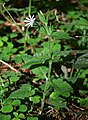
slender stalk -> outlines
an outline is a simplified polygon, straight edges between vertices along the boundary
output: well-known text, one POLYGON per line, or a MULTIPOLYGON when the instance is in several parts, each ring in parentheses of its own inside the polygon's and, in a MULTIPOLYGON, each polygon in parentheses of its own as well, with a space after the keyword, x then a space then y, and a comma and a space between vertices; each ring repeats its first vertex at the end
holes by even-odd
POLYGON ((49 87, 48 84, 50 80, 51 71, 52 65, 52 61, 49 61, 49 66, 48 75, 48 79, 46 76, 46 81, 44 90, 43 95, 42 101, 41 104, 41 113, 43 111, 45 100, 46 95, 49 87))
POLYGON ((49 64, 48 75, 48 79, 46 76, 46 81, 44 90, 43 95, 42 101, 41 104, 41 114, 42 112, 44 107, 45 99, 49 86, 48 84, 51 78, 51 74, 52 64, 52 59, 50 47, 50 39, 49 42, 48 46, 50 57, 49 64))
POLYGON ((52 64, 52 60, 49 61, 49 65, 48 76, 48 80, 49 82, 51 78, 51 74, 52 64))
POLYGON ((27 41, 29 38, 28 32, 28 28, 26 28, 26 31, 24 44, 24 51, 26 51, 26 47, 27 41))
POLYGON ((29 0, 29 12, 28 12, 30 16, 31 12, 31 0, 29 0))
MULTIPOLYGON (((29 40, 28 30, 28 26, 26 29, 25 39, 24 44, 24 51, 26 51, 26 46, 28 38, 29 40)), ((31 12, 31 0, 29 0, 29 6, 28 13, 30 16, 31 12)))
POLYGON ((43 109, 45 101, 46 94, 47 90, 48 82, 48 78, 46 76, 46 81, 44 90, 43 95, 43 97, 41 103, 41 111, 42 113, 43 109))

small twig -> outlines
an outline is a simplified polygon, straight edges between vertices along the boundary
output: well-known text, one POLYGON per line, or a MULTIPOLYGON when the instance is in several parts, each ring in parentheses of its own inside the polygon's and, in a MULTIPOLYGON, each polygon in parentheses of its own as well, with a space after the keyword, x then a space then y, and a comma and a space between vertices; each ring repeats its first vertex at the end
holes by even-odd
POLYGON ((73 105, 76 109, 83 110, 84 110, 84 108, 77 106, 76 105, 72 103, 72 107, 73 105))
MULTIPOLYGON (((5 69, 9 68, 9 67, 5 65, 1 65, 3 66, 0 66, 0 69, 5 69)), ((21 64, 17 64, 12 66, 15 68, 17 68, 21 67, 21 64)))
POLYGON ((7 63, 1 60, 0 61, 0 62, 7 66, 12 70, 16 72, 20 72, 17 70, 7 63))

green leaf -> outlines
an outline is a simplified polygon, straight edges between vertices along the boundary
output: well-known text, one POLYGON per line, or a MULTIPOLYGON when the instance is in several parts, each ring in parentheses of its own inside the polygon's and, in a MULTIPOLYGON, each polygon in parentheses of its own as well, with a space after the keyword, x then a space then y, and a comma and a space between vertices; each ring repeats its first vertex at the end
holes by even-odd
POLYGON ((11 116, 9 115, 5 115, 0 113, 0 120, 11 120, 11 116))
POLYGON ((16 76, 11 76, 10 78, 10 82, 15 82, 19 80, 19 77, 15 75, 16 76))
POLYGON ((4 46, 3 45, 3 43, 0 39, 0 47, 4 46))
POLYGON ((10 113, 13 109, 14 108, 10 105, 5 105, 7 106, 2 106, 1 111, 4 113, 10 113))
POLYGON ((1 55, 3 60, 8 61, 10 57, 10 54, 4 53, 2 54, 1 55))
POLYGON ((53 32, 51 36, 56 38, 57 39, 70 39, 71 37, 67 34, 69 33, 63 32, 53 32))
POLYGON ((25 38, 24 37, 18 40, 16 41, 19 43, 24 43, 25 42, 25 38))
POLYGON ((28 91, 26 90, 30 91, 31 89, 31 85, 29 84, 23 84, 20 89, 23 90, 28 91))
MULTIPOLYGON (((56 42, 51 42, 50 44, 50 48, 51 52, 58 50, 58 51, 61 50, 61 45, 59 44, 54 43, 56 42)), ((40 45, 43 46, 44 50, 43 48, 43 52, 48 53, 49 55, 49 50, 48 45, 49 47, 49 42, 44 42, 40 45)))
POLYGON ((38 13, 39 18, 42 23, 45 23, 45 19, 46 20, 44 15, 41 10, 40 13, 38 13))
POLYGON ((73 91, 72 87, 65 81, 63 81, 63 80, 59 78, 57 79, 52 80, 52 83, 54 90, 58 92, 58 95, 63 95, 61 96, 69 97, 71 95, 69 94, 73 92, 73 91))
POLYGON ((40 64, 44 62, 44 58, 43 60, 41 56, 41 60, 39 57, 35 57, 31 59, 28 60, 30 61, 20 67, 23 68, 29 68, 33 65, 35 65, 40 64))
POLYGON ((10 52, 11 52, 12 48, 13 48, 13 44, 10 42, 7 43, 8 45, 6 48, 7 51, 10 52))
MULTIPOLYGON (((0 20, 0 24, 3 24, 5 22, 2 20, 0 20)), ((1 6, 0 5, 0 7, 1 7, 1 6)))
POLYGON ((10 38, 14 38, 18 36, 18 33, 10 33, 9 36, 10 34, 10 38))
POLYGON ((20 105, 18 111, 21 112, 26 112, 27 110, 27 106, 25 105, 20 105))
POLYGON ((39 30, 39 33, 43 35, 47 35, 47 32, 45 28, 43 27, 45 26, 41 26, 39 30))
POLYGON ((14 56, 15 57, 11 59, 13 60, 17 63, 21 63, 22 61, 22 57, 19 53, 18 55, 14 56))
POLYGON ((82 30, 86 30, 87 27, 88 29, 88 21, 84 18, 81 17, 77 20, 73 20, 74 28, 76 31, 81 29, 82 30))
POLYGON ((77 80, 77 78, 75 77, 67 77, 66 80, 74 84, 77 80))
POLYGON ((11 102, 11 99, 7 99, 9 98, 3 100, 3 104, 6 105, 11 104, 12 100, 11 102))
POLYGON ((40 102, 40 96, 33 96, 35 97, 31 97, 28 99, 34 103, 32 104, 36 104, 40 102))
POLYGON ((56 110, 60 110, 62 108, 66 108, 67 102, 66 104, 65 99, 61 98, 60 96, 59 98, 58 92, 52 92, 50 95, 50 96, 49 100, 51 104, 55 107, 56 110))
POLYGON ((79 102, 81 106, 86 107, 88 107, 88 97, 84 98, 80 98, 79 102))
POLYGON ((14 101, 10 104, 13 106, 18 106, 22 103, 21 102, 20 100, 12 100, 14 101))
POLYGON ((87 4, 88 2, 88 0, 80 0, 80 3, 83 4, 87 4))
POLYGON ((27 120, 38 120, 38 118, 36 117, 28 117, 27 120))
POLYGON ((79 92, 81 95, 85 95, 88 94, 88 90, 79 90, 79 92))
MULTIPOLYGON (((72 18, 77 20, 80 16, 80 13, 78 13, 75 11, 69 11, 67 15, 66 14, 66 18, 71 19, 72 19, 72 18)), ((68 25, 68 24, 67 23, 67 25, 68 25)), ((71 27, 71 24, 70 25, 71 27)))
POLYGON ((40 79, 41 77, 41 79, 45 79, 46 77, 46 73, 48 72, 48 68, 45 66, 39 66, 41 67, 37 67, 33 69, 32 70, 32 71, 36 76, 37 77, 40 79))
POLYGON ((2 41, 7 42, 8 41, 8 37, 7 36, 3 36, 2 39, 2 41))
POLYGON ((62 56, 67 57, 65 56, 69 55, 70 51, 63 51, 57 50, 52 52, 52 56, 53 62, 57 62, 60 61, 60 57, 62 56))
POLYGON ((18 117, 18 113, 17 112, 13 112, 13 115, 17 118, 18 117))
POLYGON ((88 53, 84 54, 77 59, 77 60, 73 65, 74 68, 88 68, 88 53))
POLYGON ((61 45, 59 44, 54 44, 53 48, 52 46, 52 51, 61 50, 61 45))
POLYGON ((33 57, 33 56, 25 54, 24 53, 21 57, 24 62, 24 63, 28 63, 33 57))
POLYGON ((25 115, 22 113, 20 113, 18 117, 22 119, 25 119, 25 115))
POLYGON ((14 120, 20 120, 22 119, 16 118, 11 119, 14 120))
POLYGON ((43 37, 38 37, 36 38, 31 38, 27 40, 27 44, 28 43, 32 46, 36 45, 36 43, 38 43, 42 38, 43 37))
POLYGON ((15 99, 19 98, 22 99, 26 98, 35 94, 35 91, 33 90, 31 90, 31 85, 29 84, 23 84, 21 88, 15 91, 10 94, 9 98, 13 99, 17 98, 15 99))

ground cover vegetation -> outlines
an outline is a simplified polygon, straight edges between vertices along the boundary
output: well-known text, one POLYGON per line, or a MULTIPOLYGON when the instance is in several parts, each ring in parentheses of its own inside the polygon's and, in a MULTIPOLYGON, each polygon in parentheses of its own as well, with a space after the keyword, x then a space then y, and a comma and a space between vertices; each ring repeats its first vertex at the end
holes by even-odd
POLYGON ((88 120, 88 0, 28 0, 0 0, 0 120, 88 120))

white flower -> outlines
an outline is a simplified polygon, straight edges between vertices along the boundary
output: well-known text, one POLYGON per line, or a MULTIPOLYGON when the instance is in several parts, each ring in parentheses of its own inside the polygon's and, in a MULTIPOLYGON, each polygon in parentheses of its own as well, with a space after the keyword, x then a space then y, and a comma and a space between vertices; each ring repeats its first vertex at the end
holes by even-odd
POLYGON ((29 15, 30 16, 25 18, 27 19, 23 21, 27 23, 26 25, 25 23, 25 26, 32 27, 33 27, 33 26, 35 19, 33 14, 33 16, 29 15))

